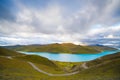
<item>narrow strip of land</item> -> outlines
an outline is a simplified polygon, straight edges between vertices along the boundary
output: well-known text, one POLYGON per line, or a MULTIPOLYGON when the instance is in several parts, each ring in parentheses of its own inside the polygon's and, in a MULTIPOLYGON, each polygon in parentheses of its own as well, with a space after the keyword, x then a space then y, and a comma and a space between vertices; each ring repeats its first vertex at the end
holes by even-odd
POLYGON ((68 76, 73 75, 79 73, 79 71, 74 72, 70 73, 62 74, 55 74, 49 73, 40 69, 35 65, 31 62, 28 62, 34 69, 41 73, 45 74, 49 76, 68 76))

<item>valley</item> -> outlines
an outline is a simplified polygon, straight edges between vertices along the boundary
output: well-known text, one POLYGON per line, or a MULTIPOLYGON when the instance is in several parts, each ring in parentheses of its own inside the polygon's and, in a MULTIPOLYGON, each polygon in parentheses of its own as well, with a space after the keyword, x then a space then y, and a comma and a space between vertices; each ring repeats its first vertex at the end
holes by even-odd
POLYGON ((0 79, 3 80, 67 80, 97 80, 95 79, 102 80, 111 80, 109 79, 115 80, 119 80, 120 78, 120 70, 119 72, 120 66, 120 54, 119 52, 114 54, 108 55, 95 60, 84 62, 64 62, 52 61, 46 58, 35 55, 28 55, 19 53, 8 49, 2 48, 0 46, 0 79))

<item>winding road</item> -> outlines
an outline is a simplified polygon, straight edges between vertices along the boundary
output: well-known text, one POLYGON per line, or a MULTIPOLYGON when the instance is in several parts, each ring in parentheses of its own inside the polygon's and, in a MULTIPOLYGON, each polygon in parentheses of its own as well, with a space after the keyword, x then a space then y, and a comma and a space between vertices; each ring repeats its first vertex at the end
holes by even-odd
POLYGON ((85 62, 84 64, 83 62, 82 66, 84 69, 88 69, 88 67, 85 62))
MULTIPOLYGON (((74 72, 70 73, 62 74, 55 74, 49 73, 43 70, 38 68, 36 65, 31 62, 28 61, 27 63, 30 64, 31 68, 32 67, 37 71, 41 73, 45 74, 49 76, 68 76, 73 75, 79 73, 79 71, 74 72)), ((1 57, 5 57, 9 59, 13 59, 13 56, 0 56, 1 57)))
POLYGON ((62 74, 54 74, 46 72, 40 69, 35 65, 31 62, 28 62, 28 64, 29 64, 36 70, 41 73, 45 74, 49 76, 68 76, 73 75, 79 73, 79 71, 74 72, 70 73, 62 74))

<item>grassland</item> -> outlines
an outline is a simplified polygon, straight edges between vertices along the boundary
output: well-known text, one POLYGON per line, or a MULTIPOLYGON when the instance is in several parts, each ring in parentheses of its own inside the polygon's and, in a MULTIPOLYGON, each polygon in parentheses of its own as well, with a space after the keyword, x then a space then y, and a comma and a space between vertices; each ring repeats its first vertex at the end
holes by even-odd
POLYGON ((5 49, 0 47, 0 80, 36 80, 40 79, 41 80, 50 76, 44 74, 37 71, 32 67, 28 64, 28 60, 29 61, 33 63, 38 67, 43 70, 47 72, 54 73, 66 73, 59 68, 51 61, 46 58, 40 57, 41 56, 29 55, 25 55, 9 50, 5 49), (12 58, 9 58, 10 57, 12 58))
POLYGON ((0 47, 0 56, 18 56, 22 55, 20 56, 25 55, 11 50, 6 49, 2 47, 0 47))
POLYGON ((55 64, 61 69, 65 71, 66 72, 73 72, 78 70, 78 68, 77 67, 82 65, 84 63, 82 62, 63 62, 57 61, 53 61, 54 63, 55 64))
POLYGON ((120 80, 120 53, 118 53, 102 57, 98 59, 92 61, 79 63, 70 63, 63 62, 51 61, 46 58, 40 57, 41 56, 29 55, 25 55, 9 50, 5 49, 0 47, 0 80, 120 80), (45 74, 39 72, 34 69, 31 65, 27 63, 29 61, 33 63, 39 68, 47 72, 55 74, 62 74, 76 71, 80 71, 78 72, 80 73, 69 76, 49 76, 45 74), (87 68, 83 67, 85 66, 87 66, 87 68), (83 65, 84 63, 84 66, 83 65))

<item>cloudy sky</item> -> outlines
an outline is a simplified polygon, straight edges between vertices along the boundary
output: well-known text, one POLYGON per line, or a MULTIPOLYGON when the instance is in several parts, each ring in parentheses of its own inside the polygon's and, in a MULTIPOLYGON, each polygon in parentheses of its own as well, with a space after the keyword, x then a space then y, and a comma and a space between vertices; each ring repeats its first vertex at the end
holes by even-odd
POLYGON ((110 44, 119 43, 120 37, 120 0, 0 0, 0 45, 6 45, 27 44, 43 44, 54 43, 59 42, 57 43, 66 42, 70 42, 82 44, 94 44, 92 43, 98 44, 105 44, 109 45, 110 44))

